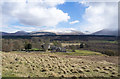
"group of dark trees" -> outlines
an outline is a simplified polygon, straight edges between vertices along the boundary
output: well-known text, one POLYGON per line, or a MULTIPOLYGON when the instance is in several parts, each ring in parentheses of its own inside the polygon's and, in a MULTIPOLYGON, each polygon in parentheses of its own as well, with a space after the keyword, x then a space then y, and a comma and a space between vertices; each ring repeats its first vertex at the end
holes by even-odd
MULTIPOLYGON (((47 51, 49 49, 50 43, 50 39, 49 38, 43 39, 37 38, 39 37, 35 37, 31 39, 2 39, 2 51, 6 52, 15 51, 38 51, 42 50, 43 51, 47 51)), ((61 43, 57 41, 53 41, 53 45, 58 47, 62 47, 62 44, 61 43)))
POLYGON ((85 43, 81 42, 80 44, 76 45, 71 45, 65 46, 65 48, 70 49, 71 49, 74 53, 76 49, 81 49, 90 47, 85 43))
POLYGON ((44 42, 44 41, 37 38, 33 38, 31 39, 2 39, 2 51, 8 52, 11 51, 19 51, 26 50, 26 51, 33 48, 41 49, 43 47, 41 46, 44 42))
POLYGON ((105 54, 111 56, 118 56, 118 43, 102 42, 87 42, 87 46, 88 44, 89 48, 82 48, 85 50, 89 50, 102 53, 103 54, 105 54))
POLYGON ((80 43, 80 45, 69 45, 64 47, 64 48, 72 50, 73 52, 77 49, 89 50, 103 53, 104 54, 111 55, 109 56, 118 55, 118 45, 117 43, 101 42, 95 42, 96 40, 103 41, 116 41, 116 37, 101 37, 95 36, 97 37, 91 36, 52 36, 54 37, 50 36, 42 36, 40 37, 31 37, 27 38, 21 37, 23 38, 19 37, 6 37, 2 39, 2 51, 6 52, 15 51, 30 51, 34 50, 38 51, 42 50, 43 51, 47 51, 49 50, 49 46, 51 42, 52 43, 54 48, 54 46, 57 47, 61 47, 62 49, 62 44, 60 43, 80 43), (90 42, 91 39, 94 42, 90 42), (88 39, 89 37, 89 41, 88 39))

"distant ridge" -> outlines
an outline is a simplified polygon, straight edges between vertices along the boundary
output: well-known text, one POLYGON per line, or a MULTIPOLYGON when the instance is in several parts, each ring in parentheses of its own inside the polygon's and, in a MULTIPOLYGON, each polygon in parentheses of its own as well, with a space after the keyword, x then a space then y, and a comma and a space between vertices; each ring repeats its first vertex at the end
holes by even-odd
POLYGON ((8 35, 9 33, 4 32, 0 32, 0 35, 8 35))
POLYGON ((2 33, 2 36, 23 36, 28 35, 33 36, 36 35, 34 36, 39 35, 57 35, 55 33, 49 32, 28 32, 22 31, 18 31, 14 33, 12 33, 0 32, 1 35, 2 33))
POLYGON ((116 30, 112 31, 110 30, 105 29, 98 31, 91 34, 86 34, 82 32, 74 30, 69 30, 65 31, 61 32, 63 31, 59 32, 61 31, 57 32, 44 30, 40 31, 28 32, 22 31, 18 31, 14 33, 0 32, 1 35, 2 33, 2 36, 23 36, 27 35, 30 36, 28 35, 32 36, 43 35, 107 35, 118 36, 118 31, 116 30))
POLYGON ((57 35, 55 33, 49 32, 34 32, 30 33, 30 35, 57 35))
POLYGON ((70 31, 72 32, 65 32, 67 33, 63 32, 58 32, 55 34, 60 35, 85 35, 85 34, 79 31, 73 30, 70 31))
POLYGON ((70 30, 66 32, 56 32, 48 31, 44 30, 46 31, 42 30, 44 31, 40 31, 28 32, 22 31, 18 31, 14 33, 10 33, 2 32, 0 33, 4 36, 9 36, 13 35, 16 36, 29 35, 33 36, 40 35, 83 35, 85 34, 79 31, 71 30, 70 30))
POLYGON ((24 31, 18 31, 14 33, 10 33, 13 35, 29 35, 29 33, 24 31))
POLYGON ((118 36, 118 30, 111 31, 111 30, 104 29, 102 30, 101 30, 91 34, 92 35, 109 35, 118 36))
POLYGON ((29 35, 29 33, 24 31, 18 31, 14 33, 12 33, 0 32, 0 34, 4 35, 2 36, 7 36, 5 35, 9 36, 14 35, 14 36, 19 35, 19 36, 24 35, 29 35))

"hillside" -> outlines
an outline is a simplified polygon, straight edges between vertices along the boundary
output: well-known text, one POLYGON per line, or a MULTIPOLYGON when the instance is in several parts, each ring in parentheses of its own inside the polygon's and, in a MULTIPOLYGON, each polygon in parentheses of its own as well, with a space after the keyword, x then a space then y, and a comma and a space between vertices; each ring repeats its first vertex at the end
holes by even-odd
POLYGON ((98 31, 94 33, 91 34, 94 35, 109 35, 118 36, 118 31, 116 30, 112 30, 114 31, 110 30, 105 29, 98 31))

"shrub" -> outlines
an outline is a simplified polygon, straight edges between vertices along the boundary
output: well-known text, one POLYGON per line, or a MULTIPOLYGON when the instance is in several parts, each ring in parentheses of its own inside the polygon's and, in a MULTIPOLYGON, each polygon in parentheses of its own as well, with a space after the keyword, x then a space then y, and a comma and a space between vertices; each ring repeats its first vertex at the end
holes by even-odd
POLYGON ((28 51, 32 48, 32 44, 29 43, 25 45, 25 50, 28 51))
POLYGON ((101 53, 104 54, 111 56, 116 56, 118 54, 111 50, 106 50, 101 53))
POLYGON ((80 45, 80 48, 84 48, 84 44, 82 42, 80 45))

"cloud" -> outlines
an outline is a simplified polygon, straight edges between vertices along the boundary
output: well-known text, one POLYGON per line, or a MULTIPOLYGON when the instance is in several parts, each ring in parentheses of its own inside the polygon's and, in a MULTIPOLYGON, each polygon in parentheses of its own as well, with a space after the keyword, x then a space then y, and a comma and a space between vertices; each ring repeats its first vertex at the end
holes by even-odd
POLYGON ((76 20, 71 22, 69 23, 71 24, 79 23, 79 20, 76 20))
POLYGON ((12 0, 13 2, 3 2, 1 6, 2 6, 3 10, 2 12, 4 12, 1 14, 5 14, 3 16, 4 20, 3 18, 3 23, 11 23, 18 22, 24 25, 35 26, 55 26, 61 22, 64 22, 62 21, 66 22, 70 19, 70 15, 69 17, 68 13, 64 13, 63 11, 56 8, 56 5, 63 4, 64 2, 64 0, 55 0, 55 2, 50 2, 47 0, 36 0, 36 2, 32 2, 32 0, 30 0, 30 1, 26 3, 26 0, 22 0, 21 2, 17 2, 17 0, 15 3, 14 0, 12 0))
POLYGON ((28 26, 30 27, 26 26, 22 26, 18 25, 16 26, 11 26, 13 27, 7 26, 3 26, 2 30, 0 30, 1 32, 3 29, 4 32, 13 33, 19 31, 24 31, 29 32, 39 30, 42 28, 36 27, 28 26), (8 31, 8 29, 9 29, 9 30, 8 31))
POLYGON ((55 8, 48 8, 50 9, 42 8, 33 8, 31 9, 31 8, 24 11, 22 12, 24 13, 17 13, 19 14, 15 17, 18 17, 20 22, 27 25, 38 26, 55 26, 59 23, 65 21, 67 22, 69 18, 70 20, 70 18, 67 13, 63 13, 62 11, 55 8))
POLYGON ((85 14, 84 13, 83 17, 86 21, 86 24, 84 26, 84 31, 89 30, 87 31, 93 32, 98 31, 104 29, 109 29, 114 30, 118 28, 118 18, 117 20, 118 14, 118 3, 113 3, 115 2, 109 3, 100 2, 98 3, 92 2, 91 4, 90 2, 86 4, 88 7, 87 9, 86 7, 85 14))

